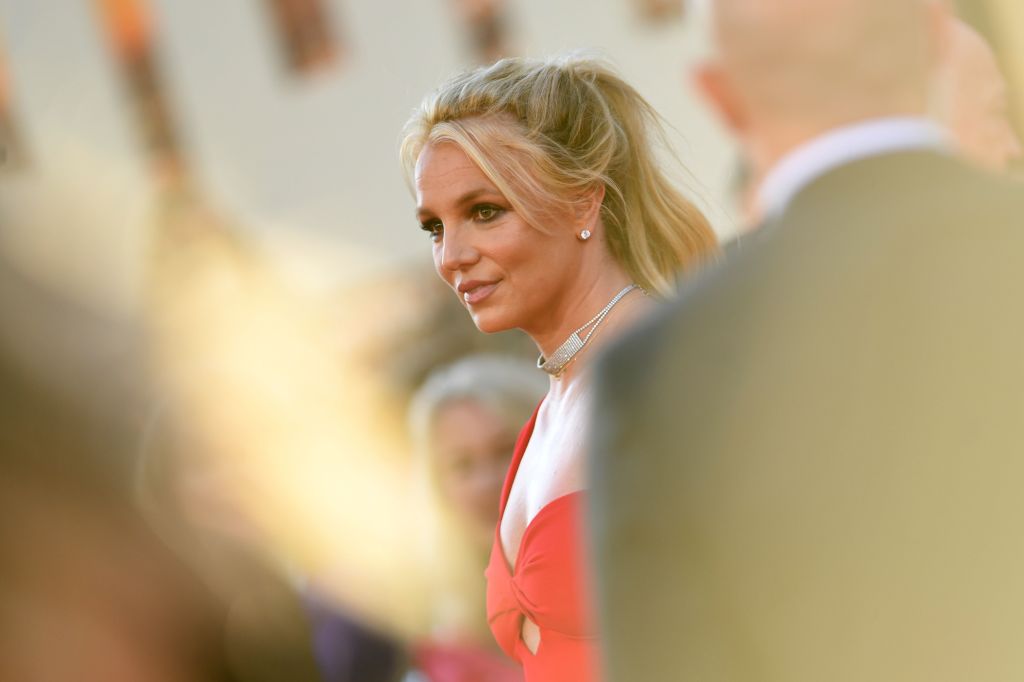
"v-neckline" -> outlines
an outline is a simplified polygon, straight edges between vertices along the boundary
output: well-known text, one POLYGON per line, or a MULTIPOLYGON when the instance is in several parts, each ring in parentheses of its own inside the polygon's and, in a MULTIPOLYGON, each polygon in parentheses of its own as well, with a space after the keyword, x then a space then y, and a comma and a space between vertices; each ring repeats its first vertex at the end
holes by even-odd
POLYGON ((525 426, 516 445, 516 451, 508 473, 502 495, 499 516, 495 531, 495 541, 502 558, 502 562, 509 576, 515 576, 528 535, 538 519, 555 506, 560 506, 566 501, 577 496, 582 495, 585 491, 581 489, 566 493, 546 503, 527 523, 520 538, 514 562, 509 562, 501 537, 501 527, 507 505, 518 470, 532 436, 540 409, 544 402, 543 398, 535 409, 530 419, 525 426))
POLYGON ((500 519, 496 532, 496 540, 507 574, 515 577, 524 548, 527 543, 527 538, 535 523, 539 519, 552 509, 578 496, 582 495, 585 491, 581 489, 566 493, 550 501, 539 510, 527 524, 522 533, 514 562, 510 563, 501 540, 500 531, 500 519))

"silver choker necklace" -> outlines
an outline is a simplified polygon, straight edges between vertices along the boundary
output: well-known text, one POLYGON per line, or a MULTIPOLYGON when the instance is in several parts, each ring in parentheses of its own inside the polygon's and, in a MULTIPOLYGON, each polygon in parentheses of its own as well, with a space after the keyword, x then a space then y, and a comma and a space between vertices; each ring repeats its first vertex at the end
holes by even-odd
POLYGON ((635 284, 630 284, 615 295, 607 305, 590 320, 570 334, 564 343, 549 358, 545 358, 542 353, 538 358, 536 366, 555 378, 559 378, 576 355, 583 349, 598 327, 615 305, 627 294, 632 290, 639 287, 635 284), (579 333, 590 327, 586 335, 581 338, 579 333))

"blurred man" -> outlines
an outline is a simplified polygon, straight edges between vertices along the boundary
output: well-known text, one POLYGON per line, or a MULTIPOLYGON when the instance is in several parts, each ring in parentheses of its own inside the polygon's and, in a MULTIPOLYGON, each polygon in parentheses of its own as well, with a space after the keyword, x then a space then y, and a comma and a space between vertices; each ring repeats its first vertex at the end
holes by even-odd
POLYGON ((991 48, 977 32, 963 21, 954 20, 950 28, 948 56, 941 73, 943 87, 938 115, 941 122, 948 127, 958 147, 967 158, 986 168, 997 171, 1005 171, 1010 163, 1024 154, 1021 143, 1010 121, 1007 84, 991 48))
POLYGON ((1017 527, 1024 513, 1018 482, 1024 474, 1024 317, 1017 313, 1024 280, 1024 193, 954 159, 943 132, 927 120, 930 78, 942 60, 949 18, 942 3, 923 0, 715 0, 714 21, 719 52, 698 79, 749 157, 764 225, 735 243, 720 262, 685 284, 679 301, 608 353, 599 372, 593 447, 591 533, 610 680, 790 681, 1024 680, 1024 541, 1017 527))

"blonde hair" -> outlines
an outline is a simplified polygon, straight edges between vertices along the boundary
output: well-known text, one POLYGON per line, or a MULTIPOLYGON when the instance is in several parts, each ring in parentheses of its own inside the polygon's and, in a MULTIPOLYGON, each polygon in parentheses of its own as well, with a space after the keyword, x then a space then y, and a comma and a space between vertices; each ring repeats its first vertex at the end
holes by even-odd
MULTIPOLYGON (((415 394, 409 408, 409 427, 416 453, 415 467, 416 487, 424 528, 418 539, 429 588, 426 595, 425 627, 436 636, 476 636, 482 641, 489 641, 483 598, 485 594, 484 573, 487 557, 486 550, 468 535, 459 514, 442 495, 438 479, 438 453, 435 449, 434 432, 438 418, 446 406, 459 401, 468 400, 486 406, 500 419, 512 434, 517 434, 548 389, 548 380, 529 363, 517 358, 487 354, 478 354, 465 357, 432 373, 415 394)), ((493 502, 497 510, 499 499, 493 502)))
POLYGON ((428 144, 444 141, 456 143, 478 166, 532 226, 541 230, 576 202, 584 201, 596 187, 604 186, 605 194, 600 213, 611 254, 642 288, 664 295, 672 294, 676 272, 694 265, 716 248, 716 238, 704 216, 665 175, 656 158, 654 141, 667 145, 659 115, 641 95, 599 60, 570 55, 545 60, 510 58, 457 75, 427 97, 407 123, 400 153, 407 177, 411 179, 417 158, 428 144))
POLYGON ((448 403, 469 399, 487 406, 506 421, 511 429, 517 432, 548 390, 548 379, 530 363, 517 358, 494 354, 473 354, 432 372, 415 394, 409 407, 409 428, 414 442, 427 459, 433 459, 428 453, 437 416, 448 403))

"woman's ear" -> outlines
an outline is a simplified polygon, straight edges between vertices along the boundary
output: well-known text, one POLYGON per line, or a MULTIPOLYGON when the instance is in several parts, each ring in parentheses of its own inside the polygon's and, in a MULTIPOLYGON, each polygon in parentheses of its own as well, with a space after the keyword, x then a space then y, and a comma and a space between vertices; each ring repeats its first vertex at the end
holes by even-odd
POLYGON ((596 224, 600 215, 600 211, 605 195, 605 187, 603 183, 597 183, 590 189, 580 196, 579 200, 575 204, 575 216, 577 232, 583 229, 588 229, 592 230, 596 224))

